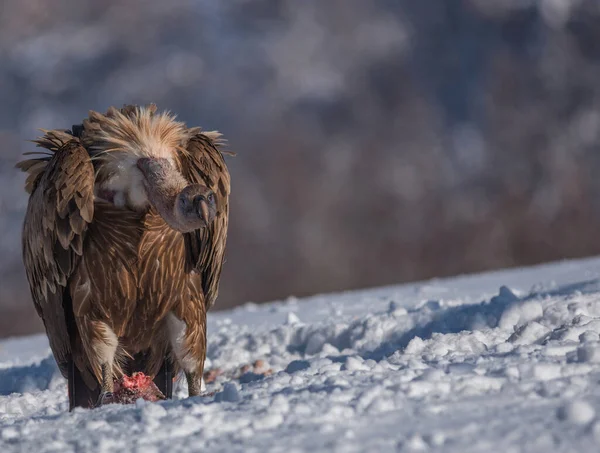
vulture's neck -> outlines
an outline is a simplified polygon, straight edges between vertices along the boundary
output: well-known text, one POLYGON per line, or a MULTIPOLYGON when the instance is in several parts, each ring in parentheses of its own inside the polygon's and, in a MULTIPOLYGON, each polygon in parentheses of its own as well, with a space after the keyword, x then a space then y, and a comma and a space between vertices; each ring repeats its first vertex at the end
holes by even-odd
POLYGON ((138 164, 138 157, 122 153, 111 153, 110 159, 108 159, 99 166, 95 193, 96 197, 119 207, 123 207, 138 211, 144 211, 153 205, 163 216, 174 216, 174 209, 177 195, 189 184, 170 160, 168 165, 164 165, 164 171, 156 172, 145 176, 138 164))

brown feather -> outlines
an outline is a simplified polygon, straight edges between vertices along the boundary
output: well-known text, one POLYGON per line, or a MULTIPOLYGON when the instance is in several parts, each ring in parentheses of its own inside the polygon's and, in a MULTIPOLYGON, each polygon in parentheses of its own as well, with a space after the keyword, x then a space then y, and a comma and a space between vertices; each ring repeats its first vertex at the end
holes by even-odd
POLYGON ((170 313, 187 325, 183 347, 187 356, 194 358, 197 372, 201 375, 206 352, 206 312, 216 301, 227 236, 230 178, 219 146, 223 140, 218 132, 202 132, 200 128, 187 128, 168 113, 158 113, 154 104, 144 107, 128 105, 120 109, 110 108, 105 115, 92 111, 80 126, 74 126, 77 137, 67 130, 43 130, 44 136, 33 141, 47 151, 16 165, 27 174, 26 191, 31 193, 23 230, 23 256, 35 306, 44 322, 52 350, 62 372, 66 377, 68 358, 72 358, 88 388, 96 388, 101 376, 96 346, 107 342, 106 329, 110 329, 118 340, 118 351, 113 366, 114 375, 119 376, 138 352, 145 358, 144 371, 149 374, 156 373, 171 348, 166 328, 166 318, 170 313), (174 151, 181 174, 191 184, 205 184, 216 194, 217 215, 210 227, 184 234, 171 229, 154 209, 135 211, 93 198, 95 185, 107 178, 107 155, 115 151, 134 156, 143 156, 150 145, 174 151), (66 325, 73 318, 76 330, 66 325))
POLYGON ((218 295, 218 290, 227 238, 229 208, 230 176, 222 155, 214 140, 217 134, 208 135, 200 133, 190 139, 187 146, 187 153, 180 155, 182 172, 187 179, 193 182, 206 184, 215 193, 217 206, 217 215, 212 225, 205 229, 186 234, 186 264, 188 271, 195 270, 201 274, 203 290, 208 308, 213 305, 218 295))
POLYGON ((83 234, 83 227, 78 234, 71 228, 68 213, 59 206, 63 199, 68 203, 75 195, 75 190, 63 176, 71 168, 76 168, 80 174, 83 184, 77 189, 85 193, 93 190, 94 171, 89 156, 79 143, 71 138, 56 149, 50 160, 45 161, 44 172, 40 170, 39 165, 26 167, 30 172, 34 172, 37 188, 32 192, 25 219, 23 231, 23 256, 34 303, 38 312, 43 319, 54 355, 61 370, 65 376, 67 363, 71 348, 62 305, 62 298, 72 265, 73 257, 70 251, 70 245, 76 235, 83 234))

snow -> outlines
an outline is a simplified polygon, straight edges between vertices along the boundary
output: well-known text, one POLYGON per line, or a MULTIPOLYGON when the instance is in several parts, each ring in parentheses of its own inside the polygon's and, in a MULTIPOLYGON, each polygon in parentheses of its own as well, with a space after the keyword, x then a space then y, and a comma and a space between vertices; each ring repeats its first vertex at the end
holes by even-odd
POLYGON ((560 408, 559 409, 557 414, 559 419, 576 424, 585 425, 590 423, 595 417, 595 410, 588 402, 577 400, 569 402, 560 408))
POLYGON ((57 371, 44 335, 0 341, 0 452, 156 451, 273 452, 329 451, 358 452, 381 451, 508 452, 596 452, 600 441, 600 257, 406 285, 295 299, 263 305, 247 304, 231 311, 210 313, 207 370, 213 370, 203 397, 187 398, 184 384, 178 381, 176 400, 154 403, 139 400, 130 406, 109 405, 95 410, 78 409, 68 414, 66 384, 57 371))

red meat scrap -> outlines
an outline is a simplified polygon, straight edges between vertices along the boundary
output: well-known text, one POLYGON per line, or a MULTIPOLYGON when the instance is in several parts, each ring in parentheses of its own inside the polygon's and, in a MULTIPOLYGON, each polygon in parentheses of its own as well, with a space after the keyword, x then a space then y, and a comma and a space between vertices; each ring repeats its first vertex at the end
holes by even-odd
POLYGON ((114 383, 113 402, 123 404, 132 404, 138 399, 142 399, 153 402, 165 400, 165 397, 155 384, 150 376, 148 376, 141 372, 136 372, 129 376, 125 375, 114 383))

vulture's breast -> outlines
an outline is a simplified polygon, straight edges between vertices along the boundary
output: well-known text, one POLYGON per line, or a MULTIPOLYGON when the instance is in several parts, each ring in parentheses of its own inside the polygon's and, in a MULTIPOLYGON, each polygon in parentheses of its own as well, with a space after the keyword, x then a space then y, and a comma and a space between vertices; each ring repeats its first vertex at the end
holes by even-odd
POLYGON ((151 210, 143 213, 117 207, 108 203, 99 202, 95 204, 94 220, 90 226, 84 245, 83 257, 71 281, 71 291, 75 316, 85 316, 90 319, 106 322, 123 342, 139 350, 147 348, 158 334, 168 313, 172 312, 182 319, 185 312, 203 302, 198 274, 185 272, 185 246, 182 234, 171 229, 157 213, 151 210))

